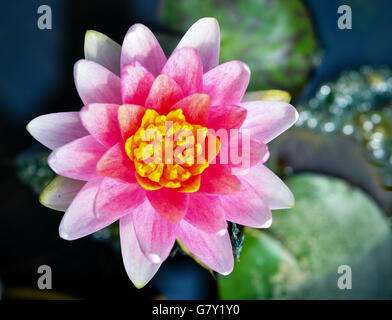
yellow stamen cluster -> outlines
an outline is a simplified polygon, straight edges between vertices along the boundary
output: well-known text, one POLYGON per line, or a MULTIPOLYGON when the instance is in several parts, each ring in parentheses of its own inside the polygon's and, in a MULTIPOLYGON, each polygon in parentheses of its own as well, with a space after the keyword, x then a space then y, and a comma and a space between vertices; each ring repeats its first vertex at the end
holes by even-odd
MULTIPOLYGON (((125 149, 128 156, 134 163, 136 171, 136 176, 140 184, 145 188, 149 190, 155 190, 163 187, 176 189, 177 191, 188 192, 193 192, 198 190, 200 185, 200 177, 198 177, 209 165, 205 152, 206 139, 208 130, 207 128, 199 125, 193 125, 187 122, 181 108, 170 112, 166 116, 158 114, 155 110, 147 109, 143 117, 139 128, 134 135, 128 138, 125 144, 125 149)), ((218 139, 216 139, 216 154, 219 150, 220 145, 218 139)))

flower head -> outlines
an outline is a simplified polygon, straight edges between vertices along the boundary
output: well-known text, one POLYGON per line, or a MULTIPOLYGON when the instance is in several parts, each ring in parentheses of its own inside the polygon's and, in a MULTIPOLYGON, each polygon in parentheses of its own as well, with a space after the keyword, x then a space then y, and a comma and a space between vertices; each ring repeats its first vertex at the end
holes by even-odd
POLYGON ((244 62, 232 61, 219 65, 220 34, 217 21, 212 18, 202 18, 189 29, 168 59, 151 31, 139 23, 130 28, 121 46, 99 32, 87 31, 85 41, 85 59, 78 61, 74 69, 75 85, 84 105, 80 111, 49 114, 38 117, 29 123, 28 130, 39 141, 53 151, 48 160, 50 167, 59 175, 41 195, 41 202, 45 205, 65 212, 59 228, 60 237, 71 240, 86 236, 119 220, 121 244, 124 265, 131 280, 138 287, 142 287, 151 279, 170 252, 177 237, 202 263, 222 274, 229 274, 234 266, 231 244, 227 229, 227 221, 263 229, 272 225, 271 210, 291 207, 294 200, 291 193, 281 180, 263 165, 269 155, 266 144, 293 124, 297 118, 297 111, 287 103, 275 101, 241 102, 250 78, 250 70, 244 62))

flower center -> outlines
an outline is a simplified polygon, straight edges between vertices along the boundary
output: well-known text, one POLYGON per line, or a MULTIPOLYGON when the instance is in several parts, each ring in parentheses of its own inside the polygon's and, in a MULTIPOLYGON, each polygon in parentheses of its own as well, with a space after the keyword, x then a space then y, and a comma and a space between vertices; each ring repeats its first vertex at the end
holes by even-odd
POLYGON ((209 165, 208 159, 214 158, 219 151, 220 143, 216 137, 208 134, 208 129, 200 125, 191 124, 187 122, 181 109, 173 110, 166 115, 161 115, 152 109, 147 109, 142 119, 140 126, 133 136, 129 137, 125 144, 125 149, 128 156, 134 163, 136 171, 136 177, 140 185, 148 190, 155 190, 163 187, 170 188, 182 192, 194 192, 198 190, 200 186, 200 175, 209 165))

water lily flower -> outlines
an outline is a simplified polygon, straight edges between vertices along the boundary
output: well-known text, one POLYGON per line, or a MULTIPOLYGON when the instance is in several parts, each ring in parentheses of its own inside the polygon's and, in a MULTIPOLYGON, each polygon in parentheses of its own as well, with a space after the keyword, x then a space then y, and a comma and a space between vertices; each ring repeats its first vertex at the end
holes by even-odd
MULTIPOLYGON (((135 287, 142 287, 150 281, 170 252, 177 238, 202 263, 225 276, 233 270, 233 257, 227 221, 257 228, 267 228, 272 224, 271 210, 292 207, 294 199, 290 191, 276 175, 263 165, 269 156, 266 144, 291 126, 297 119, 297 112, 290 104, 278 101, 259 101, 241 102, 250 78, 250 69, 244 62, 230 61, 219 65, 220 35, 218 21, 213 18, 203 18, 191 26, 168 59, 151 31, 145 25, 135 24, 129 29, 121 46, 101 33, 88 31, 85 38, 85 58, 76 62, 74 69, 75 85, 84 106, 78 112, 60 112, 37 117, 28 124, 28 130, 34 138, 53 151, 48 160, 49 166, 59 175, 42 193, 40 200, 45 206, 65 212, 59 228, 61 238, 72 240, 87 236, 119 220, 122 255, 126 271, 135 287), (145 163, 146 155, 151 156, 156 150, 149 147, 155 136, 145 141, 147 129, 160 133, 160 151, 167 152, 170 138, 185 129, 191 132, 201 132, 202 139, 194 144, 192 156, 180 152, 170 161, 145 163), (238 129, 238 136, 246 136, 249 150, 242 159, 249 164, 246 171, 229 157, 225 164, 220 150, 233 148, 232 144, 214 134, 218 129, 231 130, 238 129), (201 154, 204 162, 196 162, 195 158, 201 154), (208 145, 207 152, 200 151, 208 145)), ((189 142, 187 138, 174 141, 176 148, 189 142)), ((239 137, 237 149, 246 148, 239 137)))

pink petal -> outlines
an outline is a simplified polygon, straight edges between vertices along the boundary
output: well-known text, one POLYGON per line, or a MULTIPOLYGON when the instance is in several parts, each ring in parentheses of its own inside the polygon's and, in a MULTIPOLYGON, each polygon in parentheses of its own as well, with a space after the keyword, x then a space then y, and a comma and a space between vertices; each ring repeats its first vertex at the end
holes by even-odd
POLYGON ((197 49, 201 58, 203 65, 204 72, 206 72, 218 65, 219 61, 220 39, 220 33, 218 21, 214 18, 203 18, 200 19, 190 27, 177 46, 176 50, 183 47, 192 47, 197 49))
POLYGON ((79 112, 62 112, 58 113, 53 113, 40 116, 34 119, 27 125, 27 129, 34 138, 47 147, 52 150, 60 147, 74 140, 82 137, 88 135, 88 133, 80 122, 79 112))
POLYGON ((180 240, 195 256, 198 259, 206 265, 217 272, 225 275, 229 274, 233 269, 234 262, 231 243, 227 230, 223 235, 220 235, 204 232, 197 229, 187 222, 183 220, 180 224, 178 232, 178 236, 180 240))
POLYGON ((156 264, 149 261, 144 255, 140 248, 135 232, 132 220, 132 215, 127 215, 120 219, 120 231, 121 249, 123 261, 127 274, 134 285, 138 288, 142 288, 150 281, 157 271, 161 264, 156 264))
POLYGON ((154 263, 161 263, 167 258, 174 244, 176 236, 177 225, 170 222, 155 210, 150 203, 150 201, 146 199, 143 204, 135 209, 132 214, 132 218, 136 234, 141 250, 150 261, 154 263))
POLYGON ((268 228, 272 222, 272 217, 271 212, 267 204, 259 193, 248 183, 245 180, 241 179, 241 192, 230 195, 225 195, 220 197, 222 206, 226 213, 225 218, 232 222, 255 228, 268 228))
POLYGON ((216 67, 203 75, 203 92, 209 94, 211 99, 211 105, 223 105, 238 104, 241 100, 245 92, 249 82, 250 76, 250 69, 245 63, 238 61, 230 61, 216 67))
POLYGON ((132 183, 136 182, 134 165, 133 163, 126 154, 122 143, 118 143, 108 150, 106 152, 100 159, 96 166, 96 171, 101 175, 111 178, 120 180, 124 182, 132 183))
POLYGON ((83 137, 73 141, 53 151, 48 159, 48 163, 52 170, 58 174, 69 178, 86 181, 96 174, 96 170, 95 168, 98 161, 107 149, 99 143, 90 135, 89 136, 83 137))
POLYGON ((227 166, 215 164, 216 165, 210 165, 203 173, 201 179, 202 179, 201 184, 199 191, 200 192, 212 194, 230 194, 241 191, 241 184, 239 180, 236 176, 231 173, 231 169, 227 166))
POLYGON ((79 60, 74 67, 74 78, 76 87, 80 97, 84 104, 85 105, 92 103, 106 103, 121 104, 121 82, 119 77, 104 67, 92 61, 84 60, 79 60))
POLYGON ((101 65, 115 74, 120 76, 120 62, 121 46, 117 43, 105 35, 99 32, 92 30, 88 30, 85 35, 84 46, 85 59, 93 61, 101 65))
POLYGON ((239 106, 231 105, 227 106, 215 106, 211 107, 207 127, 215 130, 224 129, 228 130, 233 129, 239 129, 246 118, 247 112, 245 108, 239 106))
POLYGON ((86 184, 74 199, 64 215, 60 224, 59 233, 62 238, 66 240, 74 240, 85 236, 95 232, 109 225, 118 219, 117 217, 105 219, 100 219, 96 218, 93 211, 94 199, 96 195, 102 178, 97 176, 86 183, 86 184))
POLYGON ((221 144, 220 151, 216 159, 216 163, 221 164, 226 164, 232 169, 232 173, 235 174, 241 171, 246 170, 260 163, 265 163, 268 159, 270 155, 267 145, 251 138, 247 135, 238 131, 232 130, 230 133, 229 139, 220 139, 221 144))
POLYGON ((170 108, 170 110, 182 109, 188 123, 193 123, 202 125, 206 125, 207 121, 210 111, 210 99, 208 95, 204 94, 195 94, 186 97, 179 101, 170 108))
POLYGON ((181 89, 177 83, 172 79, 166 75, 161 74, 154 81, 148 96, 146 100, 145 107, 148 108, 157 110, 160 113, 165 113, 170 107, 183 98, 183 94, 181 89))
POLYGON ((185 96, 193 94, 199 92, 201 92, 203 84, 203 70, 202 63, 200 59, 199 55, 196 49, 189 47, 185 47, 174 51, 163 68, 161 73, 166 74, 179 84, 185 96))
POLYGON ((174 224, 179 222, 183 218, 188 207, 189 200, 189 196, 187 193, 183 193, 174 191, 167 188, 163 188, 151 192, 147 192, 147 196, 153 208, 165 218, 174 224))
POLYGON ((81 119, 84 126, 94 138, 106 147, 110 147, 122 140, 122 138, 118 122, 118 112, 119 106, 114 104, 89 104, 81 109, 80 114, 81 119))
POLYGON ((242 129, 250 129, 252 138, 257 139, 265 143, 267 143, 279 135, 293 125, 298 120, 298 114, 295 108, 288 103, 277 101, 252 101, 239 104, 248 110, 248 115, 243 124, 242 129))
POLYGON ((135 61, 134 63, 124 66, 122 70, 121 78, 121 82, 122 102, 125 104, 129 104, 144 105, 146 99, 151 88, 153 82, 155 78, 146 68, 142 66, 139 62, 135 61))
POLYGON ((137 61, 151 72, 155 76, 157 76, 166 62, 166 57, 161 47, 152 32, 145 26, 141 24, 134 24, 128 31, 123 42, 121 56, 121 70, 126 65, 131 63, 137 61))
POLYGON ((118 112, 118 119, 121 132, 124 141, 125 141, 136 132, 139 127, 140 127, 141 121, 147 109, 141 106, 137 105, 120 105, 118 112))
POLYGON ((135 208, 143 202, 145 198, 145 190, 137 183, 126 183, 110 178, 104 178, 100 186, 95 199, 94 210, 95 214, 99 219, 104 218, 105 219, 116 216, 120 218, 125 215, 131 213, 133 208, 135 208))
POLYGON ((40 203, 49 208, 56 210, 65 212, 68 207, 72 201, 85 184, 85 181, 76 180, 67 178, 60 176, 56 176, 50 183, 42 192, 39 199, 40 203))
POLYGON ((258 165, 250 169, 248 173, 238 176, 242 179, 246 180, 263 198, 271 210, 272 209, 283 209, 292 207, 294 204, 294 197, 291 192, 281 179, 274 174, 273 172, 263 165, 258 165))
POLYGON ((227 224, 225 218, 225 212, 222 208, 220 198, 217 196, 212 196, 203 194, 193 193, 190 195, 190 199, 188 209, 184 218, 185 220, 196 228, 206 232, 213 233, 222 233, 226 232, 227 228, 227 224))

